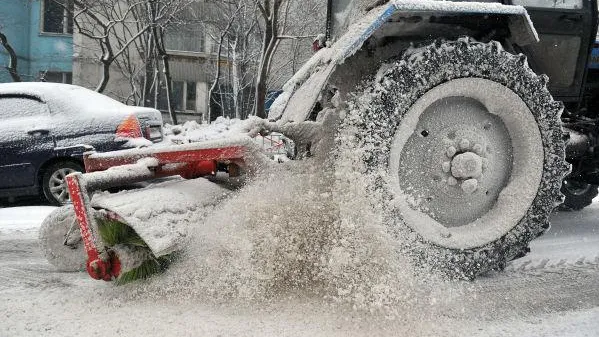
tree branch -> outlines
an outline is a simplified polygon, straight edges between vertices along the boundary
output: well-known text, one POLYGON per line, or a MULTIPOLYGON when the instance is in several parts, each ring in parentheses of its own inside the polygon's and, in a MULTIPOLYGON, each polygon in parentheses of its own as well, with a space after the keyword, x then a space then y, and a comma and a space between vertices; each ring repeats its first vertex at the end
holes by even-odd
POLYGON ((18 59, 16 53, 8 41, 7 37, 0 31, 0 44, 2 45, 9 55, 9 64, 7 68, 14 82, 20 82, 21 80, 20 76, 17 70, 17 65, 18 59))

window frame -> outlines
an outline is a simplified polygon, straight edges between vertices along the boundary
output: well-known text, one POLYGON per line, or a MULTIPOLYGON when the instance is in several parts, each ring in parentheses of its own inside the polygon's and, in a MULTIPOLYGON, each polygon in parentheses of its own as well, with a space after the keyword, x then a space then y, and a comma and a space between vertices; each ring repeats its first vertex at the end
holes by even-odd
POLYGON ((53 83, 72 84, 73 74, 71 70, 71 72, 67 71, 40 71, 39 74, 39 80, 43 82, 53 83), (45 80, 45 76, 49 73, 56 74, 60 74, 62 78, 62 82, 49 82, 45 80), (68 80, 69 74, 70 76, 70 83, 68 80))
POLYGON ((74 24, 73 13, 68 11, 66 8, 63 8, 63 16, 62 27, 63 32, 51 32, 45 31, 46 6, 46 1, 55 1, 53 0, 40 0, 40 21, 39 26, 40 24, 39 31, 40 35, 68 36, 73 36, 74 24), (71 18, 72 25, 69 33, 69 17, 71 18))
POLYGON ((166 32, 165 38, 167 39, 165 46, 167 53, 177 53, 200 54, 207 54, 208 35, 207 37, 203 30, 199 35, 195 32, 191 30, 186 31, 182 30, 172 30, 166 32), (186 38, 192 38, 197 36, 199 43, 199 50, 191 50, 185 47, 186 38), (169 45, 172 40, 172 35, 169 37, 170 34, 180 34, 182 39, 181 42, 181 46, 177 46, 169 45))
MULTIPOLYGON (((174 103, 174 110, 176 113, 189 114, 196 114, 200 113, 198 110, 198 99, 197 90, 199 82, 194 81, 178 80, 171 80, 172 95, 171 98, 172 103, 174 103), (195 83, 195 99, 191 100, 194 102, 195 110, 187 109, 188 104, 190 101, 189 97, 187 95, 188 88, 190 87, 190 83, 195 83), (175 93, 180 92, 180 98, 179 96, 175 93), (176 90, 175 87, 179 87, 180 90, 176 90)), ((162 111, 168 109, 168 107, 162 105, 168 103, 166 101, 162 101, 161 105, 159 102, 158 109, 162 111)), ((166 87, 161 87, 165 90, 166 90, 166 87)))
POLYGON ((532 0, 511 0, 511 4, 516 5, 522 6, 528 8, 532 8, 539 9, 567 11, 570 10, 574 11, 581 10, 585 8, 585 1, 587 0, 578 0, 579 2, 580 7, 570 7, 563 5, 565 6, 541 6, 528 4, 519 3, 522 2, 527 2, 532 0))

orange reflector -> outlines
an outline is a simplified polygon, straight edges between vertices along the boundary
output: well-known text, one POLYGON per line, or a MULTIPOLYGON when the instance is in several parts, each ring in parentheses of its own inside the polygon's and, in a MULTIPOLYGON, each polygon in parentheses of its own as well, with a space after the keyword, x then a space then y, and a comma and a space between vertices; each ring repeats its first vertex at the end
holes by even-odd
POLYGON ((130 115, 124 120, 121 123, 117 128, 116 133, 117 138, 139 138, 143 137, 140 124, 138 120, 134 115, 130 115))

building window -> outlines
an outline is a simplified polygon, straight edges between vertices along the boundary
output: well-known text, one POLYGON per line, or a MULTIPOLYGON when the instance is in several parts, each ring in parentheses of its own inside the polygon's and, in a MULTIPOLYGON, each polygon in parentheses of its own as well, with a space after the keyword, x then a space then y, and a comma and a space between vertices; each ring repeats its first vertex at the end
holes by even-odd
POLYGON ((72 73, 70 72, 52 72, 48 71, 46 72, 40 72, 40 81, 44 82, 61 83, 72 84, 72 73))
POLYGON ((46 33, 73 34, 73 2, 69 0, 43 0, 42 19, 42 32, 46 33))
POLYGON ((203 33, 200 28, 192 27, 190 28, 171 28, 166 31, 165 38, 165 48, 170 51, 197 52, 205 52, 205 38, 203 33))
POLYGON ((191 111, 196 111, 196 83, 194 82, 186 82, 186 110, 191 111))
MULTIPOLYGON (((174 81, 172 83, 172 99, 174 110, 178 112, 196 112, 196 82, 174 81)), ((168 103, 166 97, 166 89, 163 84, 163 89, 160 95, 158 107, 161 110, 168 111, 168 103)))

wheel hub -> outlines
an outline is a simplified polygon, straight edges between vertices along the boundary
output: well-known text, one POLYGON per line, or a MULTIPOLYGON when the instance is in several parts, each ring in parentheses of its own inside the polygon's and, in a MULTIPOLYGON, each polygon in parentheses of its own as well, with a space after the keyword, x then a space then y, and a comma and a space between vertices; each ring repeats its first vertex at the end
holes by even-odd
POLYGON ((482 158, 476 154, 472 152, 466 152, 453 157, 451 164, 451 173, 456 179, 460 178, 464 179, 481 177, 482 171, 482 158))
POLYGON ((429 105, 421 114, 416 126, 416 130, 404 146, 399 165, 400 186, 413 197, 413 205, 447 227, 457 227, 471 222, 479 218, 491 209, 499 193, 508 180, 511 170, 510 159, 512 146, 508 131, 502 121, 491 113, 478 101, 468 97, 444 97, 429 105))
POLYGON ((49 184, 49 188, 52 195, 59 203, 63 204, 69 201, 68 187, 67 187, 65 178, 68 174, 76 172, 74 169, 68 168, 62 168, 55 171, 50 177, 49 184))
POLYGON ((543 147, 536 121, 525 103, 512 91, 496 82, 475 78, 464 78, 451 81, 433 88, 418 100, 405 115, 397 130, 391 150, 389 169, 398 207, 406 224, 428 239, 442 246, 463 249, 483 245, 500 237, 519 222, 536 196, 543 166, 543 147))
MULTIPOLYGON (((451 156, 451 154, 456 152, 454 147, 452 146, 448 149, 446 153, 450 160, 443 163, 442 170, 446 173, 450 173, 448 185, 453 186, 459 184, 465 193, 473 193, 478 187, 478 179, 481 178, 483 171, 483 158, 478 154, 482 154, 482 146, 477 144, 473 147, 478 150, 477 153, 469 151, 451 156)), ((466 139, 464 139, 459 142, 463 144, 462 149, 468 150, 470 142, 466 139)))

